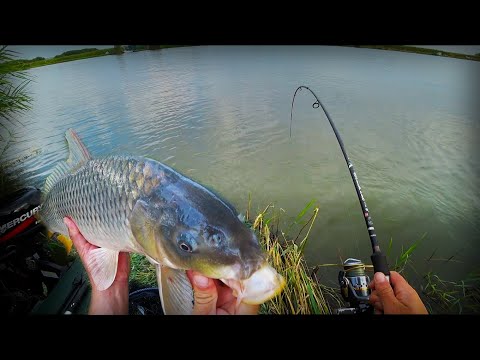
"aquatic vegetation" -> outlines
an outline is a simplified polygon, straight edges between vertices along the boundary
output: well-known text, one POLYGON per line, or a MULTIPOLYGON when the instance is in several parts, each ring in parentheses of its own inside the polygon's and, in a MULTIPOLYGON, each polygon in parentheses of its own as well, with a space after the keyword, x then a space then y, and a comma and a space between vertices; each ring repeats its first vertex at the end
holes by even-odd
MULTIPOLYGON (((332 308, 330 304, 335 303, 340 304, 340 297, 338 290, 321 285, 316 277, 316 273, 309 268, 304 258, 304 249, 307 244, 311 230, 319 211, 318 207, 314 208, 309 219, 303 219, 314 203, 312 199, 296 217, 293 224, 303 226, 293 240, 285 237, 285 233, 278 229, 279 214, 268 212, 274 207, 269 205, 255 217, 252 226, 260 237, 260 241, 266 252, 270 263, 286 280, 286 286, 282 294, 261 305, 261 313, 266 314, 332 314, 332 308), (277 230, 273 232, 271 223, 277 219, 277 230), (302 236, 303 229, 307 229, 306 234, 302 236), (301 242, 297 243, 301 237, 301 242)), ((247 223, 251 220, 246 218, 247 223)), ((291 229, 293 225, 287 228, 291 229)))
POLYGON ((427 298, 429 311, 435 313, 456 313, 460 314, 469 313, 478 313, 480 310, 480 272, 476 271, 469 274, 467 278, 458 282, 442 280, 439 276, 429 271, 424 277, 426 284, 422 286, 422 293, 427 298))

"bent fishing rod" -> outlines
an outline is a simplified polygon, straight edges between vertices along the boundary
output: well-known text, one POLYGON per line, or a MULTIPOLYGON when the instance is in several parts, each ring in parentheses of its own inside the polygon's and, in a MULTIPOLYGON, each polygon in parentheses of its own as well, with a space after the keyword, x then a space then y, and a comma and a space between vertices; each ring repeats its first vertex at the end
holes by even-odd
MULTIPOLYGON (((299 86, 296 90, 293 97, 291 107, 290 136, 291 138, 293 111, 294 102, 298 91, 302 89, 306 89, 310 91, 316 100, 311 106, 316 109, 321 106, 334 132, 346 162, 360 203, 367 228, 373 252, 371 256, 371 260, 374 268, 374 272, 383 272, 389 281, 390 279, 390 270, 389 272, 386 256, 381 251, 377 240, 372 218, 371 217, 364 197, 362 193, 354 167, 346 152, 342 139, 336 128, 334 123, 325 107, 314 92, 308 86, 299 86)), ((354 261, 350 261, 347 265, 353 265, 354 261)), ((355 259, 347 259, 350 260, 355 260, 360 263, 360 261, 355 259)))

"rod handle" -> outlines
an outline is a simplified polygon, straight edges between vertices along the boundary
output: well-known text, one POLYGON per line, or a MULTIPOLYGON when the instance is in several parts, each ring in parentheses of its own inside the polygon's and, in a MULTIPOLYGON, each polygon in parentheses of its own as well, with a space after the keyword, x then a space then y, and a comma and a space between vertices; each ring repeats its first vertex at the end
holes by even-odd
POLYGON ((371 259, 374 269, 374 273, 378 272, 382 272, 389 280, 390 278, 390 271, 388 265, 386 256, 380 251, 376 252, 375 252, 371 255, 371 259))

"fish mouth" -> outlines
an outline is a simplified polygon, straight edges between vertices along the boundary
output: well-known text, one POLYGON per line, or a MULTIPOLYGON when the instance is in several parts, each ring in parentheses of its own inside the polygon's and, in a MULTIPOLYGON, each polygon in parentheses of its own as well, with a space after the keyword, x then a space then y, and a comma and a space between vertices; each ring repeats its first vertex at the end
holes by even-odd
POLYGON ((281 293, 286 283, 285 279, 272 267, 268 263, 264 263, 261 267, 252 274, 249 278, 240 280, 238 279, 219 279, 233 290, 233 294, 237 299, 237 306, 241 302, 252 305, 258 305, 266 302, 281 293))

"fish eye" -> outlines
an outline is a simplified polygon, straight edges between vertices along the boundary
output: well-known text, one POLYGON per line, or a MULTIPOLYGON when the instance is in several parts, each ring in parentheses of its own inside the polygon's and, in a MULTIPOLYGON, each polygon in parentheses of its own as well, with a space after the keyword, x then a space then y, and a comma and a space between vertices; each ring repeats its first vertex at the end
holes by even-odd
POLYGON ((179 245, 182 250, 186 252, 192 252, 192 250, 190 246, 184 242, 180 242, 180 244, 179 245))
POLYGON ((195 240, 191 234, 187 232, 184 232, 179 235, 178 241, 178 245, 182 251, 190 253, 194 251, 195 244, 196 246, 195 240))

